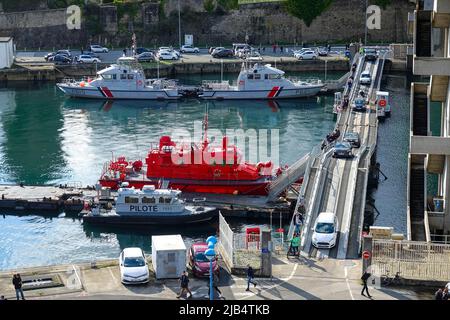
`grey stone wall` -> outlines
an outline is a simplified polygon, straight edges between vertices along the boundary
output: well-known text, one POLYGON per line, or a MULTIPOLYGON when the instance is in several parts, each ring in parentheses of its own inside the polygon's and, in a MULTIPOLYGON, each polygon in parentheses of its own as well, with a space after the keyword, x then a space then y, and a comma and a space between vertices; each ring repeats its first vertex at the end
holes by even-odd
MULTIPOLYGON (((247 33, 252 44, 257 45, 269 45, 275 43, 330 42, 343 41, 348 42, 357 41, 364 38, 365 0, 336 0, 330 8, 319 17, 308 27, 300 20, 286 13, 282 4, 265 4, 241 6, 238 10, 233 10, 224 14, 208 14, 203 7, 203 0, 180 0, 182 11, 182 34, 193 34, 195 45, 230 44, 234 42, 244 41, 247 33)), ((174 45, 178 43, 178 0, 164 0, 164 17, 156 0, 143 3, 138 17, 117 19, 117 9, 112 6, 104 6, 100 11, 99 20, 102 24, 103 34, 92 36, 84 21, 82 31, 69 31, 65 28, 66 20, 66 10, 40 10, 16 13, 0 13, 0 36, 14 36, 18 48, 85 46, 91 41, 118 46, 130 46, 130 28, 135 31, 138 38, 138 44, 147 46, 174 45)), ((369 30, 368 37, 370 42, 402 43, 407 42, 407 13, 415 8, 408 0, 392 0, 393 4, 381 12, 381 30, 369 30)))

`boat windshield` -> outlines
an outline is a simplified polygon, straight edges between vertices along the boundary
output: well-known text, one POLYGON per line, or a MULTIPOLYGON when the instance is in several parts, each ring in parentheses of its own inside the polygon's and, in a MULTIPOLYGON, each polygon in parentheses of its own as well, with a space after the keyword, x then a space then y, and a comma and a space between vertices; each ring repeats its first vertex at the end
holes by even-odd
POLYGON ((141 267, 145 266, 145 260, 141 257, 126 257, 124 261, 124 266, 127 267, 141 267))
POLYGON ((334 232, 334 225, 331 223, 318 223, 315 229, 316 232, 319 233, 330 234, 334 232))

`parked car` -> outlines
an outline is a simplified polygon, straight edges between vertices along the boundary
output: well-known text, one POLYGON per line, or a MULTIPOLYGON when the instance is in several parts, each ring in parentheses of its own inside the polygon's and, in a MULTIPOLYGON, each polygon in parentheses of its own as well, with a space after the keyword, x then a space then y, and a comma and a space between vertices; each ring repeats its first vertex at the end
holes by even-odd
POLYGON ((324 47, 319 47, 317 50, 318 55, 321 56, 328 56, 328 49, 324 47))
POLYGON ((360 146, 360 138, 359 133, 355 132, 346 132, 343 137, 343 141, 346 142, 350 143, 353 148, 359 148, 360 146))
POLYGON ((215 58, 220 58, 233 57, 234 55, 232 50, 228 49, 224 49, 219 51, 214 51, 212 56, 215 58))
POLYGON ((119 264, 121 279, 122 284, 141 284, 149 282, 149 270, 145 255, 141 248, 125 248, 121 253, 119 259, 119 264))
POLYGON ((360 97, 355 99, 353 110, 356 111, 365 111, 366 109, 366 100, 364 98, 360 98, 360 97))
POLYGON ((135 52, 137 56, 138 55, 139 55, 145 52, 152 52, 151 50, 146 48, 140 47, 141 48, 137 48, 135 52))
POLYGON ((371 76, 370 72, 366 71, 365 71, 361 73, 360 80, 360 84, 365 85, 370 85, 371 83, 371 76))
MULTIPOLYGON (((210 267, 209 260, 205 257, 205 252, 208 248, 207 243, 202 242, 198 243, 193 243, 189 251, 189 264, 195 277, 209 277, 210 267)), ((219 266, 216 258, 213 262, 213 272, 219 273, 219 266)))
POLYGON ((376 61, 377 57, 378 59, 378 54, 376 50, 377 49, 369 48, 365 48, 364 51, 364 55, 365 61, 376 61))
POLYGON ((158 51, 159 52, 165 51, 173 53, 178 56, 176 57, 179 58, 181 57, 181 53, 177 51, 170 47, 160 47, 158 51))
POLYGON ((109 52, 108 48, 103 47, 99 45, 91 45, 90 48, 91 52, 98 53, 107 53, 109 52))
POLYGON ((337 217, 334 213, 330 212, 321 212, 317 218, 314 225, 312 239, 312 244, 317 248, 324 248, 328 249, 333 248, 336 244, 338 228, 338 221, 337 217))
POLYGON ((161 60, 178 60, 179 58, 179 57, 176 53, 169 51, 160 51, 158 54, 158 59, 161 60))
POLYGON ((76 57, 76 61, 80 63, 99 63, 102 61, 99 58, 93 57, 90 55, 83 55, 85 54, 76 57))
POLYGON ((54 62, 56 64, 68 64, 72 62, 71 58, 70 58, 67 56, 62 54, 58 54, 53 57, 49 58, 48 62, 49 61, 54 62))
POLYGON ((215 47, 211 52, 212 57, 215 53, 216 53, 220 51, 227 49, 223 47, 215 47))
POLYGON ((299 54, 300 54, 306 51, 314 51, 314 49, 310 48, 303 48, 299 50, 294 50, 293 53, 294 57, 298 59, 299 54))
POLYGON ((317 59, 317 53, 315 51, 311 50, 307 51, 305 51, 300 53, 297 55, 297 59, 302 60, 306 60, 317 59))
POLYGON ((47 54, 44 56, 44 59, 47 61, 50 61, 48 60, 56 55, 56 52, 52 52, 47 54))
POLYGON ((198 47, 194 47, 190 45, 183 45, 180 50, 181 53, 199 53, 200 51, 198 47))
POLYGON ((246 60, 251 61, 263 61, 263 57, 257 52, 255 51, 250 53, 246 56, 246 60))
POLYGON ((212 54, 212 53, 216 47, 211 47, 208 49, 208 53, 211 54, 212 54))
POLYGON ((348 142, 337 142, 333 149, 333 157, 336 158, 351 158, 353 157, 352 148, 351 144, 348 142))
POLYGON ((70 51, 71 50, 58 50, 56 53, 56 55, 65 55, 69 57, 69 58, 73 56, 72 55, 70 51))
POLYGON ((144 52, 136 56, 136 58, 138 61, 139 62, 148 62, 155 61, 155 57, 153 53, 151 52, 144 52))

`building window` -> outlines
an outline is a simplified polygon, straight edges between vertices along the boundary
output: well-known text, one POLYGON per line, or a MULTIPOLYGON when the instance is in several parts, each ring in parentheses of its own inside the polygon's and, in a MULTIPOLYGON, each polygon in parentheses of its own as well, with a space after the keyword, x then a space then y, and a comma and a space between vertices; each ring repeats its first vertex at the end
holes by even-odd
POLYGON ((248 74, 248 79, 253 79, 253 77, 254 79, 253 74, 248 74))
POLYGON ((126 80, 127 79, 127 75, 125 74, 121 74, 121 80, 126 80))
POLYGON ((255 74, 254 77, 255 80, 260 80, 261 78, 261 74, 255 74))
POLYGON ((171 198, 165 198, 165 202, 166 204, 170 204, 171 202, 171 198))
POLYGON ((128 80, 133 80, 134 78, 134 74, 128 74, 128 80))
POLYGON ((159 199, 159 203, 162 204, 164 203, 164 197, 160 197, 159 199))

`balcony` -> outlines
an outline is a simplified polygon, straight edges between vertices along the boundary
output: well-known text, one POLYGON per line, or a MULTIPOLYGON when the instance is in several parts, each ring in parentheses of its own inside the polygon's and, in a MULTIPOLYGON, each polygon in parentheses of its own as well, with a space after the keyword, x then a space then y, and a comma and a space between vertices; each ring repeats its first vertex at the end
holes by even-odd
POLYGON ((450 155, 450 137, 444 137, 413 135, 415 136, 411 136, 410 147, 410 153, 415 154, 420 154, 443 155, 450 155))
POLYGON ((422 57, 414 56, 413 67, 413 72, 415 75, 428 76, 434 75, 439 76, 450 76, 450 58, 446 57, 422 57))

